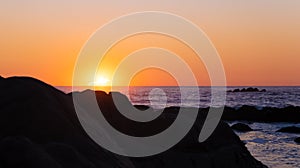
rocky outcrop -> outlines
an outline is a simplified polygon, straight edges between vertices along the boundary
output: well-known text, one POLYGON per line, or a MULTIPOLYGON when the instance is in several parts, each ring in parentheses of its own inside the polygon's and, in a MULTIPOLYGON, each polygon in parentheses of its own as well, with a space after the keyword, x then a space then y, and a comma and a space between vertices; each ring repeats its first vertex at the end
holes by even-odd
POLYGON ((247 125, 242 123, 237 123, 233 125, 230 127, 234 130, 241 132, 246 132, 253 131, 253 129, 247 125))
POLYGON ((259 90, 258 88, 248 87, 249 88, 236 89, 232 90, 228 90, 228 92, 266 92, 266 89, 259 90))
MULTIPOLYGON (((30 168, 73 168, 128 167, 208 167, 219 168, 223 167, 240 168, 252 168, 267 167, 253 158, 239 138, 230 128, 226 123, 220 122, 213 134, 203 143, 198 143, 198 137, 204 120, 206 115, 200 110, 196 123, 188 134, 176 145, 170 149, 158 155, 140 158, 135 158, 120 156, 112 153, 95 144, 84 131, 79 122, 75 113, 72 98, 72 94, 66 94, 42 82, 32 78, 20 77, 13 77, 0 80, 0 167, 11 168, 27 167, 30 168)), ((96 96, 100 107, 107 120, 120 131, 131 135, 144 136, 155 134, 161 131, 171 125, 178 112, 178 108, 174 107, 166 109, 164 113, 156 119, 146 124, 139 123, 130 121, 120 114, 114 106, 111 95, 104 92, 96 92, 96 96)), ((74 94, 86 94, 93 91, 86 91, 74 94)), ((140 109, 147 109, 147 106, 136 106, 140 109)))
POLYGON ((294 143, 295 142, 299 144, 300 144, 300 137, 298 137, 294 139, 294 143))
POLYGON ((249 106, 245 105, 237 109, 229 107, 225 107, 224 110, 222 118, 223 120, 232 121, 242 121, 240 120, 255 122, 291 122, 296 123, 300 122, 300 107, 292 106, 290 106, 282 108, 264 107, 259 109, 253 106, 249 106))
POLYGON ((291 126, 289 127, 284 127, 276 131, 277 132, 293 133, 298 133, 299 135, 300 131, 300 128, 299 127, 291 126))

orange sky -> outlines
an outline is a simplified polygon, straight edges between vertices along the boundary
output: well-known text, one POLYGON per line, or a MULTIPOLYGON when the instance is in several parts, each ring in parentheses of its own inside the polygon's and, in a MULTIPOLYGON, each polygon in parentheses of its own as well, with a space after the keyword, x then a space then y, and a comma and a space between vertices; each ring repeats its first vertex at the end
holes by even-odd
MULTIPOLYGON (((300 61, 300 1, 292 0, 273 0, 233 1, 227 2, 218 0, 202 1, 189 0, 185 1, 175 1, 171 0, 161 1, 155 0, 147 2, 139 1, 101 1, 97 0, 85 1, 67 1, 63 0, 41 1, 30 0, 24 1, 11 0, 0 2, 0 19, 1 23, 0 40, 0 75, 5 77, 14 76, 30 76, 35 77, 53 85, 71 85, 73 70, 78 53, 85 42, 94 31, 110 20, 128 13, 147 10, 154 10, 170 12, 185 17, 199 26, 209 36, 219 53, 224 65, 228 85, 300 85, 300 73, 299 69, 300 61)), ((177 53, 190 63, 200 85, 209 85, 209 80, 204 67, 200 61, 194 61, 193 52, 176 40, 161 36, 153 35, 145 35, 141 37, 136 36, 122 42, 108 53, 106 65, 114 64, 118 61, 114 57, 122 57, 131 50, 148 45, 168 48, 177 53)), ((136 85, 172 85, 176 83, 173 79, 162 71, 156 69, 140 72, 132 82, 136 85), (155 81, 149 82, 155 77, 155 81)), ((114 69, 110 67, 105 70, 110 72, 114 69)))
MULTIPOLYGON (((99 76, 104 76, 110 78, 110 81, 113 81, 113 75, 120 64, 127 64, 120 61, 125 58, 135 51, 148 47, 152 47, 161 48, 171 51, 178 56, 188 64, 196 79, 197 79, 198 85, 210 85, 210 80, 207 72, 203 63, 196 54, 190 47, 178 40, 168 36, 154 33, 144 33, 128 37, 120 41, 109 50, 106 54, 104 58, 101 62, 99 66, 99 76)), ((172 76, 171 72, 157 68, 145 67, 146 69, 140 72, 137 72, 135 76, 134 73, 132 77, 131 85, 143 85, 157 86, 161 85, 165 86, 170 85, 177 85, 176 76, 172 76)), ((139 63, 142 61, 151 61, 152 53, 147 55, 138 55, 135 63, 139 63)), ((125 79, 116 79, 113 85, 126 85, 125 79)), ((187 76, 184 85, 193 85, 187 76)), ((176 74, 180 73, 182 67, 178 67, 177 70, 178 70, 176 74)), ((165 64, 174 64, 171 60, 165 64)), ((129 69, 135 65, 128 65, 129 69)), ((126 76, 121 74, 117 76, 119 77, 126 76)), ((121 70, 120 73, 127 73, 121 70)))

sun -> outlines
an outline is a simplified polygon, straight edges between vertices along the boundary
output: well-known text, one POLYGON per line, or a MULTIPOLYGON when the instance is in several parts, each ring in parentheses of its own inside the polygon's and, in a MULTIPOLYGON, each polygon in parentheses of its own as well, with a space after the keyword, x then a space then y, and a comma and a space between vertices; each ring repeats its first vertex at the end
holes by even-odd
POLYGON ((107 86, 110 80, 108 78, 101 76, 97 78, 94 83, 95 86, 107 86))

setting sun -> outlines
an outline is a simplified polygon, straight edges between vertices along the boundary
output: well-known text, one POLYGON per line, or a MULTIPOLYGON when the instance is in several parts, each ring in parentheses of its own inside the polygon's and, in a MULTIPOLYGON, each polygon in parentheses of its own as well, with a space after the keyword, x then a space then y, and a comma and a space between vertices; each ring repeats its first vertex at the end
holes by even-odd
POLYGON ((97 86, 107 86, 110 80, 106 78, 101 76, 102 77, 99 77, 95 80, 94 85, 97 86))

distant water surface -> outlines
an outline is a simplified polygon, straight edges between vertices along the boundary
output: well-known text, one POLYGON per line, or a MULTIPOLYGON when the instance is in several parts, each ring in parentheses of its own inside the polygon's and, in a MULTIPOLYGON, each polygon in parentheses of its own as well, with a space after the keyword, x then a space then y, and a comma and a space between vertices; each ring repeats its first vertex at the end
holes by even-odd
MULTIPOLYGON (((116 87, 115 90, 127 95, 132 103, 134 104, 151 105, 151 101, 154 105, 155 103, 155 108, 162 108, 166 106, 176 106, 201 107, 206 107, 210 106, 211 98, 211 87, 182 87, 182 90, 178 87, 116 87), (195 97, 197 92, 199 93, 200 97, 200 101, 195 97), (165 95, 167 102, 162 101, 162 99, 165 95), (185 98, 180 96, 185 95, 185 98), (184 102, 181 102, 183 98, 184 102)), ((226 98, 226 106, 233 107, 237 108, 243 105, 256 106, 257 108, 266 107, 275 107, 280 108, 288 106, 300 106, 300 87, 299 86, 295 87, 256 87, 260 89, 266 89, 268 92, 228 92, 226 98)), ((67 93, 72 91, 72 87, 65 86, 57 88, 67 93)), ((75 87, 74 90, 81 91, 88 87, 75 87)), ((237 88, 241 89, 247 87, 227 87, 227 90, 232 90, 237 88)))

